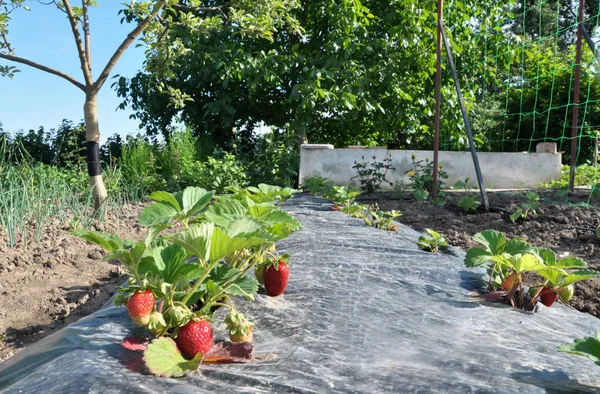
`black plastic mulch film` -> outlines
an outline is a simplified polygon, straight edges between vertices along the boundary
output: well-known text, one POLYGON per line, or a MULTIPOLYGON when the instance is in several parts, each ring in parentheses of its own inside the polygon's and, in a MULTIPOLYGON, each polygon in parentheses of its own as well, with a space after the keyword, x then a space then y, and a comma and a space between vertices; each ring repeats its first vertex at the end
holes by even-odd
MULTIPOLYGON (((181 379, 159 378, 131 371, 126 365, 135 361, 136 355, 120 346, 120 341, 135 331, 125 309, 110 305, 30 346, 0 365, 0 393, 324 393, 411 393, 415 392, 496 393, 600 392, 600 368, 588 359, 558 352, 556 346, 600 331, 600 320, 563 306, 540 307, 538 313, 521 312, 504 305, 488 303, 477 296, 476 290, 483 288, 482 273, 463 268, 462 256, 421 252, 414 243, 419 234, 401 225, 398 233, 391 233, 364 226, 361 221, 331 210, 326 200, 308 196, 298 196, 286 204, 286 209, 303 223, 303 229, 277 246, 292 255, 290 282, 284 296, 275 298, 259 295, 254 302, 243 302, 239 308, 255 322, 254 351, 263 361, 244 364, 202 365, 198 373, 181 379)), ((215 337, 225 339, 225 332, 217 323, 215 337)))

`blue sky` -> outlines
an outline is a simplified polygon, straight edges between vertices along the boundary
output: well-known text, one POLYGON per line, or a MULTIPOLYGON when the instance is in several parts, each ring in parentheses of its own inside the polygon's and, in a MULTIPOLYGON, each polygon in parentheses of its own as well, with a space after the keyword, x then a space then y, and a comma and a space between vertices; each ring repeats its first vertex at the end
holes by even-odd
MULTIPOLYGON (((12 63, 18 66, 21 71, 12 79, 0 77, 0 120, 5 131, 14 132, 20 129, 27 130, 42 126, 46 129, 56 128, 64 118, 79 122, 83 117, 84 93, 69 82, 61 78, 27 66, 12 63)), ((35 1, 27 1, 26 4, 31 7, 31 11, 18 10, 12 14, 9 37, 16 55, 65 72, 83 82, 83 78, 72 33, 66 15, 52 6, 44 6, 35 1)), ((110 86, 113 82, 112 77, 116 74, 131 76, 141 68, 144 58, 144 47, 135 48, 136 41, 123 55, 99 94, 99 118, 102 140, 115 133, 124 135, 137 133, 138 127, 137 122, 128 118, 132 110, 116 110, 120 100, 115 92, 110 86)), ((99 1, 99 7, 90 9, 90 20, 92 43, 92 67, 95 80, 126 35, 135 26, 127 24, 121 25, 118 10, 124 7, 116 0, 99 1)), ((0 64, 11 63, 0 59, 0 64)))

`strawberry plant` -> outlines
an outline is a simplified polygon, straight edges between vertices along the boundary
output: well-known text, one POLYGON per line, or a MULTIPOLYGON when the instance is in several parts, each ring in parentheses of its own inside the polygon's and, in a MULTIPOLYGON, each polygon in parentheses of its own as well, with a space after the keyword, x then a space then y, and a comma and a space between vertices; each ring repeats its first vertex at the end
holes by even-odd
POLYGON ((537 211, 536 211, 539 206, 539 195, 533 192, 527 192, 526 195, 527 201, 522 203, 520 208, 509 216, 511 222, 515 223, 519 219, 527 220, 528 213, 535 217, 538 217, 537 211))
POLYGON ((356 190, 347 186, 333 186, 333 192, 326 196, 333 199, 334 203, 333 210, 341 210, 347 213, 353 209, 349 208, 354 204, 354 201, 357 196, 361 194, 360 190, 356 190))
POLYGON ((397 231, 398 227, 396 223, 394 223, 394 219, 398 217, 402 216, 402 214, 395 210, 388 211, 384 211, 379 208, 378 204, 374 204, 363 209, 361 214, 355 216, 362 218, 367 225, 380 229, 388 231, 397 231))
MULTIPOLYGON (((240 317, 234 303, 235 296, 252 300, 258 289, 258 281, 248 274, 269 255, 279 258, 273 244, 301 228, 299 222, 274 204, 291 196, 294 191, 260 184, 258 188, 234 189, 233 194, 216 197, 213 193, 197 187, 188 187, 183 192, 169 193, 161 191, 152 193, 149 198, 154 201, 141 212, 139 219, 140 224, 149 228, 148 235, 144 241, 121 240, 117 235, 83 230, 73 231, 79 236, 108 250, 107 259, 120 261, 132 276, 119 288, 115 303, 119 305, 125 304, 133 321, 149 330, 155 337, 144 352, 145 363, 151 373, 162 376, 178 376, 194 370, 210 351, 213 345, 212 324, 216 310, 222 307, 230 310, 229 326, 241 330, 241 325, 234 326, 232 316, 240 317), (183 358, 181 352, 190 359, 183 358)), ((244 324, 246 330, 254 325, 246 320, 244 324)))
POLYGON ((588 337, 575 339, 573 343, 568 343, 558 346, 557 350, 561 352, 582 356, 586 357, 593 361, 595 364, 600 365, 600 333, 597 333, 595 337, 588 337))
POLYGON ((439 246, 447 246, 446 242, 442 235, 435 231, 430 229, 425 229, 428 235, 423 235, 419 237, 417 243, 418 247, 425 251, 436 253, 439 251, 439 246))
POLYGON ((465 193, 460 199, 458 203, 458 206, 467 212, 471 211, 475 211, 481 204, 481 203, 477 197, 471 194, 470 190, 472 185, 469 184, 469 176, 463 181, 459 181, 455 183, 454 187, 464 189, 465 193))
POLYGON ((551 306, 559 296, 567 303, 573 295, 573 284, 597 276, 598 272, 586 269, 587 265, 583 260, 569 256, 557 259, 554 252, 546 248, 534 248, 519 238, 507 240, 503 234, 494 230, 486 230, 476 234, 473 238, 485 247, 476 247, 468 250, 465 259, 465 265, 470 268, 476 267, 488 264, 489 281, 488 286, 488 299, 505 299, 513 306, 519 305, 521 309, 533 310, 538 299, 546 306, 551 306), (524 276, 525 272, 534 272, 545 281, 530 286, 529 292, 524 290, 524 276))

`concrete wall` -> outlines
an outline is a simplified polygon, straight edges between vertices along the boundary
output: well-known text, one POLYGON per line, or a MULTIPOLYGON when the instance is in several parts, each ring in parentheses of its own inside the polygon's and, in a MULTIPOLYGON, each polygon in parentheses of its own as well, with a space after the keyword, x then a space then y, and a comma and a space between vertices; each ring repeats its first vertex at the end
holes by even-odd
MULTIPOLYGON (((416 154, 416 160, 433 160, 433 151, 391 150, 383 148, 357 149, 333 149, 333 145, 301 145, 301 156, 299 178, 300 185, 306 177, 322 176, 339 185, 358 184, 358 178, 351 180, 357 173, 352 167, 355 162, 372 161, 372 156, 376 157, 377 161, 381 161, 390 154, 395 171, 388 172, 388 179, 396 185, 400 182, 409 183, 409 178, 405 173, 413 169, 411 155, 416 154)), ((480 152, 478 156, 484 181, 485 187, 497 189, 538 187, 541 183, 560 179, 561 173, 561 153, 496 153, 480 152)), ((472 158, 470 152, 444 152, 439 152, 439 162, 450 177, 444 182, 451 187, 455 182, 469 177, 471 185, 477 184, 472 158)))

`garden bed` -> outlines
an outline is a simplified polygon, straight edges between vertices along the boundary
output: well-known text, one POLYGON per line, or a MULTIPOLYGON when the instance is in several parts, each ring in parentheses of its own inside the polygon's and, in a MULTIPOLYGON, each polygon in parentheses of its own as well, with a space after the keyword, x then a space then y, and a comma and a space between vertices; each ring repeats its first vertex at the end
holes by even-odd
MULTIPOLYGON (((589 269, 600 270, 600 241, 593 230, 600 225, 600 211, 592 208, 545 201, 541 201, 537 219, 530 214, 525 221, 510 222, 508 211, 513 212, 526 200, 524 193, 487 193, 492 210, 486 213, 481 207, 474 213, 467 213, 456 205, 461 193, 449 193, 449 200, 446 205, 439 207, 410 198, 393 200, 389 199, 365 200, 364 203, 372 203, 376 201, 383 210, 397 209, 404 214, 396 220, 423 233, 427 227, 442 234, 450 245, 466 250, 480 245, 471 238, 474 234, 487 229, 494 229, 504 233, 508 238, 521 237, 533 246, 550 248, 560 255, 567 253, 587 261, 589 269)), ((600 318, 600 278, 594 278, 575 285, 575 293, 569 305, 600 318)), ((574 203, 586 201, 588 194, 569 197, 574 203)), ((544 193, 539 193, 543 200, 544 193)))
MULTIPOLYGON (((124 271, 122 267, 103 260, 105 253, 102 249, 70 234, 69 229, 75 224, 72 218, 64 222, 54 219, 42 228, 40 243, 18 236, 14 248, 7 248, 6 234, 0 231, 0 362, 10 357, 24 346, 37 341, 60 328, 77 320, 97 310, 114 294, 116 287, 125 281, 124 271)), ((145 236, 146 230, 137 224, 142 205, 127 205, 120 208, 118 215, 113 212, 108 214, 105 222, 92 225, 92 229, 100 231, 114 231, 123 237, 140 239, 145 236)), ((27 227, 28 233, 36 235, 33 225, 27 227)))

